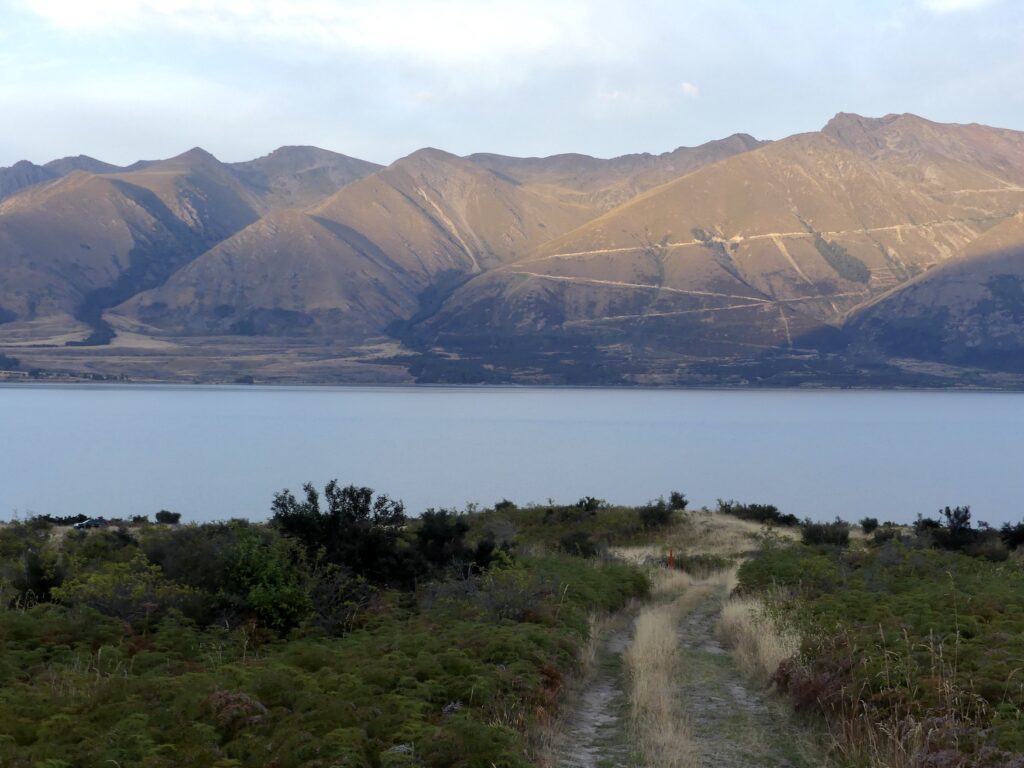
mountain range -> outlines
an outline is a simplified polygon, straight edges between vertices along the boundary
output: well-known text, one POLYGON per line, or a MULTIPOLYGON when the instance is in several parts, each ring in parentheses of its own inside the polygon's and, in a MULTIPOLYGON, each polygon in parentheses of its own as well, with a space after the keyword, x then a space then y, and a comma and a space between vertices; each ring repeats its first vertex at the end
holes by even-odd
POLYGON ((765 143, 743 134, 672 152, 603 159, 575 154, 528 158, 422 149, 385 167, 313 147, 285 147, 246 163, 223 163, 198 147, 176 157, 118 167, 84 156, 0 169, 0 357, 10 374, 117 376, 141 380, 514 382, 635 384, 1019 387, 1024 383, 1024 133, 978 125, 940 124, 907 114, 870 118, 840 112, 820 130, 765 143))

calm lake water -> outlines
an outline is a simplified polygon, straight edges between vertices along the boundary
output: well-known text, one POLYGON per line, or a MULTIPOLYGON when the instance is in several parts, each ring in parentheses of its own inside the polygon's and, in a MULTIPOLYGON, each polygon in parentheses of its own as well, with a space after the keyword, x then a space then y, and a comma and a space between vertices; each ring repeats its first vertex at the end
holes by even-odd
POLYGON ((517 502, 574 501, 584 494, 634 504, 679 488, 697 504, 712 505, 717 497, 775 503, 785 511, 814 518, 876 516, 905 522, 945 505, 971 504, 976 518, 995 524, 1024 517, 1024 395, 990 393, 622 390, 527 388, 298 388, 68 385, 0 387, 0 515, 36 513, 124 516, 172 509, 188 519, 266 518, 274 491, 332 479, 373 487, 403 500, 414 514, 430 506, 460 506, 508 498, 517 502))

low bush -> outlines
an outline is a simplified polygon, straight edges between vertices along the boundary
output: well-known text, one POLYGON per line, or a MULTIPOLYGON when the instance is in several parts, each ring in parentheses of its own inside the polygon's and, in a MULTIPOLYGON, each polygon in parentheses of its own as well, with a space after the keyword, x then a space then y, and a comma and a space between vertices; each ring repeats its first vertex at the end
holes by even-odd
POLYGON ((872 517, 865 517, 860 522, 860 527, 865 535, 871 535, 879 526, 879 519, 872 517))
POLYGON ((579 530, 564 534, 559 540, 558 549, 568 554, 574 555, 586 558, 594 557, 599 553, 600 548, 593 540, 588 532, 579 530))
MULTIPOLYGON (((55 532, 46 520, 0 526, 0 764, 11 767, 101 765, 315 768, 335 765, 528 768, 525 732, 550 717, 587 638, 590 614, 614 610, 649 590, 643 571, 624 563, 560 554, 537 556, 497 546, 486 535, 484 516, 435 511, 419 520, 407 520, 400 505, 363 488, 341 489, 329 485, 324 506, 286 496, 274 508, 285 517, 269 525, 240 522, 55 532)), ((580 521, 608 515, 618 525, 626 510, 573 508, 580 521)), ((636 508, 628 510, 634 530, 641 528, 636 508)), ((576 522, 558 532, 580 531, 576 522)), ((588 542, 576 537, 579 553, 588 542)))
POLYGON ((786 526, 798 526, 800 522, 797 517, 791 514, 782 514, 775 505, 759 503, 744 504, 731 500, 717 499, 717 511, 722 514, 727 514, 745 520, 762 523, 786 526))
POLYGON ((775 681, 802 706, 822 711, 834 721, 833 733, 840 735, 840 751, 856 763, 887 764, 881 754, 903 754, 908 760, 900 765, 1015 765, 1024 758, 1024 691, 1017 679, 1020 658, 1024 658, 1024 573, 1018 566, 892 541, 864 551, 798 545, 767 548, 740 568, 740 590, 763 597, 777 615, 787 616, 803 638, 801 658, 781 668, 775 681))
POLYGON ((165 510, 161 510, 156 513, 155 518, 157 523, 172 525, 176 525, 180 523, 181 518, 181 514, 165 510))
POLYGON ((71 578, 52 590, 53 600, 74 607, 89 607, 106 616, 118 619, 136 628, 144 627, 166 615, 169 611, 185 609, 199 598, 193 590, 165 579, 159 567, 148 563, 142 554, 138 553, 132 560, 125 562, 113 562, 71 578))
MULTIPOLYGON (((626 545, 648 540, 653 530, 672 524, 681 510, 672 508, 672 501, 658 499, 640 507, 614 506, 594 497, 585 496, 573 505, 534 505, 518 507, 510 502, 503 502, 494 509, 466 515, 470 526, 469 538, 491 539, 496 542, 538 545, 561 549, 583 541, 582 534, 586 534, 598 552, 607 546, 626 545)), ((685 505, 685 496, 674 491, 679 497, 675 503, 685 505)))
POLYGON ((661 497, 639 508, 638 512, 642 526, 646 529, 661 528, 667 526, 672 522, 674 515, 674 508, 661 497))
POLYGON ((850 525, 837 517, 833 522, 825 523, 819 523, 806 519, 801 526, 801 539, 804 544, 811 545, 823 545, 844 547, 848 545, 850 536, 850 525))

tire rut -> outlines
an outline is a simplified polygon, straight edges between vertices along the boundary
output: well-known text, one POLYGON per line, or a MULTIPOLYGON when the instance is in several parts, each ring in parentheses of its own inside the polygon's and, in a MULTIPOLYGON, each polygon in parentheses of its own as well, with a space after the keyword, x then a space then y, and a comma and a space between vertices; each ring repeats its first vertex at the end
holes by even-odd
MULTIPOLYGON (((716 625, 729 592, 725 586, 712 585, 696 587, 708 591, 692 595, 696 602, 677 622, 680 658, 678 678, 664 683, 672 687, 677 709, 696 748, 697 759, 691 768, 819 768, 827 764, 821 757, 814 737, 796 721, 784 700, 750 682, 737 667, 732 657, 716 636, 716 625)), ((634 632, 634 616, 623 615, 605 632, 591 676, 573 700, 557 741, 548 753, 555 768, 641 768, 649 764, 639 754, 634 733, 623 652, 630 646, 634 632)))
POLYGON ((677 695, 700 757, 700 765, 721 768, 815 768, 824 764, 817 756, 809 738, 802 738, 802 728, 792 722, 792 716, 785 703, 769 691, 753 686, 736 667, 730 654, 717 639, 715 630, 722 607, 727 597, 725 588, 720 588, 702 600, 681 620, 678 630, 682 656, 681 665, 683 679, 678 686, 677 695))
POLYGON ((629 734, 629 699, 624 687, 622 654, 629 645, 632 634, 632 619, 624 617, 613 626, 600 646, 594 673, 578 696, 578 700, 566 720, 566 728, 554 755, 556 768, 633 768, 637 765, 629 734))

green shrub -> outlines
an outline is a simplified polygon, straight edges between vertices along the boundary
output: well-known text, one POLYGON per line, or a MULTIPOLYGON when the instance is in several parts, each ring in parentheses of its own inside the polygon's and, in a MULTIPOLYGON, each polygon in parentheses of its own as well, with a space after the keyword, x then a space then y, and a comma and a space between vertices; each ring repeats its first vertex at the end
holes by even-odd
POLYGON ((735 501, 717 499, 717 513, 730 515, 740 519, 769 524, 788 526, 795 526, 799 524, 798 518, 791 514, 782 514, 775 505, 754 503, 742 504, 735 501))
POLYGON ((1005 545, 1008 549, 1012 551, 1024 546, 1024 522, 1014 524, 1008 523, 1004 524, 1000 531, 1000 534, 1005 545))
POLYGON ((599 547, 592 539, 588 532, 581 530, 576 530, 565 534, 559 540, 558 549, 568 554, 586 558, 595 557, 599 552, 599 547))
POLYGON ((312 604, 304 582, 304 574, 298 563, 300 554, 288 541, 280 539, 265 539, 252 530, 242 528, 238 532, 238 541, 230 552, 226 563, 224 593, 230 599, 238 600, 246 613, 250 613, 270 627, 283 631, 298 625, 310 612, 312 604))
POLYGON ((645 529, 649 529, 665 527, 671 523, 674 517, 673 508, 662 497, 639 508, 639 515, 641 523, 645 529))
POLYGON ((816 548, 799 545, 767 548, 739 569, 740 589, 758 592, 798 627, 804 639, 801 662, 783 670, 776 682, 800 703, 838 719, 870 711, 870 721, 897 730, 927 721, 933 729, 918 757, 922 765, 943 765, 941 754, 956 755, 959 765, 1010 765, 1024 753, 1020 722, 1024 712, 1024 691, 1016 680, 1019 659, 1024 657, 1024 572, 1018 566, 892 541, 866 551, 816 548), (946 730, 943 724, 956 724, 956 734, 946 730))
POLYGON ((902 534, 899 528, 887 523, 874 531, 872 539, 872 544, 877 545, 881 545, 887 542, 902 539, 902 534))
POLYGON ((193 590, 167 581, 159 568, 148 563, 140 552, 132 560, 125 562, 113 562, 69 579, 53 590, 54 600, 72 606, 87 606, 103 614, 137 626, 157 620, 172 609, 182 610, 199 597, 193 590))
POLYGON ((377 583, 408 586, 415 580, 415 564, 408 559, 408 550, 403 547, 402 534, 407 522, 403 505, 383 495, 375 495, 371 488, 351 486, 342 487, 332 480, 323 488, 326 507, 322 509, 320 495, 311 484, 304 485, 305 499, 300 502, 287 490, 274 495, 272 523, 286 536, 294 538, 302 544, 311 560, 322 557, 328 562, 344 567, 377 583))
POLYGON ((801 539, 804 544, 813 545, 826 545, 844 547, 848 545, 850 534, 850 525, 837 517, 832 523, 817 523, 807 519, 801 526, 801 539))

